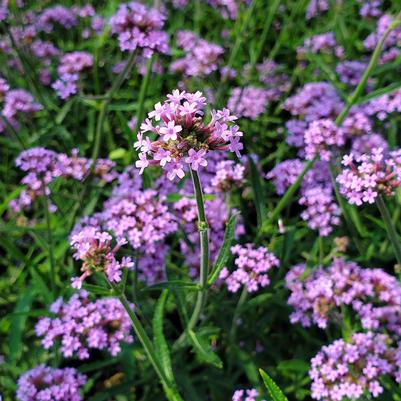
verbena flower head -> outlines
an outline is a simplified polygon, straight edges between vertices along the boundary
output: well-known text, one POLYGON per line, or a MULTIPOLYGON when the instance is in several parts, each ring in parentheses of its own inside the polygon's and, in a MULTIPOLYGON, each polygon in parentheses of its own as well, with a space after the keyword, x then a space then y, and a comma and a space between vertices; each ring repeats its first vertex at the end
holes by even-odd
POLYGON ((10 88, 6 80, 5 79, 0 77, 0 102, 4 99, 5 95, 8 91, 10 88))
POLYGON ((302 192, 302 196, 299 201, 300 205, 306 206, 306 210, 301 213, 301 218, 309 223, 307 224, 311 229, 319 231, 320 236, 328 236, 332 231, 334 225, 340 225, 340 220, 339 216, 341 212, 339 206, 334 201, 333 193, 331 188, 326 188, 318 185, 314 187, 304 189, 302 192))
POLYGON ((179 72, 187 76, 208 75, 217 70, 218 66, 221 62, 221 57, 224 52, 222 47, 214 43, 210 43, 203 39, 193 32, 187 31, 179 31, 177 34, 177 43, 178 47, 182 48, 186 53, 185 57, 176 60, 171 63, 170 69, 175 72, 179 72))
POLYGON ((385 155, 382 148, 374 148, 370 154, 366 154, 356 157, 353 154, 345 155, 342 161, 344 168, 341 174, 336 178, 339 185, 340 193, 345 196, 349 203, 359 205, 366 203, 374 203, 378 195, 390 196, 394 194, 395 189, 401 185, 401 150, 391 152, 387 155, 385 155))
POLYGON ((161 12, 154 8, 148 8, 144 5, 140 3, 132 1, 132 2, 120 4, 117 12, 110 20, 111 32, 117 34, 121 51, 132 51, 140 49, 145 57, 149 57, 155 52, 165 54, 169 52, 168 39, 167 33, 162 30, 166 17, 161 12))
POLYGON ((270 172, 266 174, 266 178, 273 181, 277 194, 282 195, 296 180, 299 175, 302 171, 304 167, 304 163, 299 159, 289 159, 277 164, 270 172))
POLYGON ((74 294, 67 303, 61 298, 57 299, 50 307, 50 311, 54 316, 40 318, 35 328, 36 335, 42 338, 42 345, 46 350, 60 343, 62 355, 66 358, 76 356, 80 359, 86 359, 90 357, 91 350, 104 350, 115 356, 120 352, 122 343, 131 343, 133 339, 130 333, 131 327, 129 318, 125 310, 117 298, 105 298, 90 302, 87 291, 81 290, 78 294, 74 294))
POLYGON ((81 269, 82 276, 72 278, 72 287, 80 289, 84 280, 95 272, 101 272, 105 273, 109 281, 114 282, 121 282, 122 268, 132 268, 134 264, 130 257, 122 257, 120 261, 116 258, 116 254, 120 247, 126 243, 126 239, 118 240, 112 247, 112 237, 108 232, 100 231, 93 227, 85 227, 78 233, 71 236, 70 242, 75 251, 74 258, 83 262, 81 269))
POLYGON ((348 308, 348 312, 353 314, 364 329, 387 333, 395 338, 399 338, 401 334, 401 285, 396 278, 379 269, 365 269, 352 262, 347 262, 342 259, 335 259, 333 263, 327 268, 320 267, 310 272, 307 271, 304 265, 296 265, 288 273, 286 277, 286 286, 291 292, 288 302, 295 310, 290 316, 291 323, 299 322, 307 327, 313 324, 325 329, 330 322, 339 322, 343 319, 342 314, 344 308, 348 308))
POLYGON ((17 399, 20 401, 47 401, 51 400, 74 401, 82 401, 80 390, 87 380, 85 375, 79 373, 76 369, 70 368, 55 369, 44 365, 40 365, 23 374, 18 380, 17 385, 17 399))
POLYGON ((77 23, 77 19, 73 12, 68 8, 64 7, 60 5, 56 5, 48 8, 43 11, 37 18, 36 27, 41 30, 47 33, 51 33, 57 25, 61 26, 67 29, 74 27, 77 23))
POLYGON ((63 100, 68 98, 78 92, 78 84, 79 74, 63 74, 50 86, 56 91, 58 96, 63 100))
POLYGON ((92 67, 93 63, 93 57, 90 53, 81 51, 75 51, 73 52, 64 54, 61 58, 58 68, 58 74, 60 75, 69 74, 73 74, 78 73, 84 70, 92 67))
POLYGON ((249 118, 254 120, 260 115, 264 113, 267 105, 269 101, 269 94, 267 90, 263 88, 259 88, 251 86, 248 86, 244 88, 234 88, 230 97, 228 100, 227 107, 235 113, 239 117, 244 117, 249 118))
POLYGON ((42 109, 42 105, 36 102, 33 97, 30 93, 22 89, 15 89, 13 90, 8 90, 5 95, 4 100, 4 104, 2 113, 7 119, 12 120, 19 114, 29 114, 34 113, 42 109))
POLYGON ((333 148, 340 147, 345 144, 345 138, 344 131, 336 126, 332 120, 328 119, 322 119, 320 120, 313 121, 305 132, 304 138, 306 158, 308 159, 312 159, 316 156, 320 156, 321 160, 328 161, 330 160, 333 154, 333 148))
POLYGON ((310 0, 307 8, 306 15, 306 19, 308 20, 316 16, 318 16, 329 10, 329 4, 328 0, 310 0))
POLYGON ((357 86, 365 70, 366 70, 367 64, 363 62, 356 60, 345 60, 337 65, 336 71, 339 76, 341 81, 351 86, 357 86))
POLYGON ((344 106, 334 87, 326 82, 312 82, 305 85, 294 95, 288 98, 285 102, 283 106, 284 109, 289 111, 292 115, 302 117, 305 121, 309 122, 320 119, 331 118, 333 119, 340 113, 344 106))
POLYGON ((210 184, 212 189, 217 192, 228 192, 236 187, 240 187, 244 184, 245 180, 244 176, 245 174, 245 166, 239 163, 235 163, 235 162, 231 160, 227 160, 221 162, 217 164, 216 169, 216 174, 211 180, 210 184))
POLYGON ((331 32, 326 32, 328 33, 318 34, 306 39, 303 44, 297 50, 297 54, 299 58, 304 58, 306 53, 310 52, 314 54, 320 53, 333 54, 337 57, 342 58, 344 55, 344 51, 343 47, 337 44, 334 34, 331 32))
POLYGON ((176 177, 183 178, 189 165, 194 171, 207 165, 207 160, 209 152, 230 150, 239 156, 243 146, 240 140, 243 134, 237 125, 232 124, 236 119, 228 109, 212 111, 210 122, 204 122, 204 109, 206 100, 201 92, 191 93, 174 90, 172 94, 168 95, 168 100, 163 103, 157 103, 153 111, 148 113, 148 117, 142 125, 137 141, 133 146, 140 151, 136 167, 140 169, 140 174, 148 165, 159 165, 167 172, 167 176, 171 181, 176 177), (143 134, 148 132, 158 135, 155 141, 151 141, 148 137, 144 138, 143 134))
POLYGON ((221 272, 219 278, 225 281, 230 292, 237 292, 242 286, 246 287, 248 292, 254 292, 261 288, 266 287, 270 282, 268 275, 269 270, 273 267, 278 267, 280 262, 277 258, 264 247, 256 247, 252 244, 247 244, 243 246, 239 245, 231 246, 231 253, 237 255, 234 261, 235 269, 232 273, 228 268, 224 268, 221 272))
POLYGON ((312 380, 312 398, 327 401, 338 401, 352 399, 366 399, 372 397, 378 397, 384 390, 379 380, 385 375, 392 375, 395 370, 395 353, 389 346, 389 340, 386 335, 369 333, 354 333, 348 342, 341 339, 335 341, 331 344, 323 347, 311 361, 312 367, 309 373, 312 380))

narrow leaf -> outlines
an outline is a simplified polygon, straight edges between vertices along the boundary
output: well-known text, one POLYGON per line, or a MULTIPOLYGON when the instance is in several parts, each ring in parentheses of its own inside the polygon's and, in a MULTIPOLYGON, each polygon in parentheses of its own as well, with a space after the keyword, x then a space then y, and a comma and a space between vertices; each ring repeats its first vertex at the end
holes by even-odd
POLYGON ((273 380, 261 369, 259 369, 259 371, 266 387, 273 400, 274 401, 288 401, 287 397, 285 396, 281 390, 273 380))
POLYGON ((235 234, 235 230, 238 217, 238 214, 233 214, 230 218, 226 226, 223 243, 218 254, 216 261, 209 276, 208 281, 209 285, 213 284, 218 277, 221 271, 225 265, 227 261, 230 254, 230 247, 235 234))
POLYGON ((260 227, 262 225, 266 215, 266 209, 264 201, 265 201, 263 194, 263 190, 261 182, 259 173, 253 160, 252 157, 248 156, 248 162, 250 167, 251 179, 251 184, 253 192, 254 201, 257 215, 258 226, 260 227))
POLYGON ((198 335, 192 330, 186 330, 187 336, 191 343, 196 354, 201 360, 214 366, 218 368, 222 368, 223 364, 221 360, 212 350, 210 346, 206 340, 199 335, 198 335))
POLYGON ((172 382, 174 382, 174 377, 172 367, 170 354, 167 342, 164 335, 163 325, 164 319, 164 312, 166 300, 167 301, 168 291, 164 289, 156 305, 152 325, 153 323, 154 342, 157 353, 161 362, 166 375, 168 379, 172 382))

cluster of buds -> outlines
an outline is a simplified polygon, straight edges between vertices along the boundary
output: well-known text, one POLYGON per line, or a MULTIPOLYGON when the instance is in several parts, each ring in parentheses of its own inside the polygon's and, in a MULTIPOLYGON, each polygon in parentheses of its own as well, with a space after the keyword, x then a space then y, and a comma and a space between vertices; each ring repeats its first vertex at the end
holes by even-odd
POLYGON ((140 169, 141 174, 148 165, 159 165, 167 171, 167 176, 171 181, 176 177, 183 178, 185 174, 185 166, 189 166, 196 171, 201 166, 207 166, 206 155, 212 151, 234 151, 238 157, 243 146, 240 140, 243 134, 237 125, 231 123, 237 119, 227 109, 212 111, 209 123, 204 123, 204 109, 206 100, 199 91, 195 93, 188 93, 184 91, 174 90, 172 94, 167 96, 168 100, 163 103, 157 103, 153 111, 148 114, 148 118, 141 125, 137 140, 134 146, 139 152, 139 158, 136 162, 136 167, 140 169), (143 134, 148 132, 158 135, 155 141, 151 141, 148 137, 144 138, 143 134), (156 125, 150 120, 154 118, 156 125))
POLYGON ((100 231, 93 227, 85 227, 78 233, 71 236, 71 246, 75 249, 74 258, 78 260, 82 260, 83 264, 81 268, 82 276, 72 278, 72 284, 73 288, 80 289, 84 280, 95 272, 103 272, 111 282, 117 282, 121 281, 121 273, 123 268, 132 268, 134 264, 130 257, 122 257, 121 261, 118 261, 115 256, 120 247, 127 242, 123 239, 118 241, 114 247, 111 246, 112 237, 108 232, 100 231))

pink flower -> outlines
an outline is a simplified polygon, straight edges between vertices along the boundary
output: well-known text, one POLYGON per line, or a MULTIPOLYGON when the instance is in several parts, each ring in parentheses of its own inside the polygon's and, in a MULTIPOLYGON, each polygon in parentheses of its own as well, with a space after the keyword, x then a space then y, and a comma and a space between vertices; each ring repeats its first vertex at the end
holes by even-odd
POLYGON ((146 154, 140 152, 139 157, 140 160, 138 160, 135 162, 135 166, 138 168, 140 168, 140 174, 143 174, 144 169, 149 165, 149 161, 147 159, 146 154))
POLYGON ((191 148, 188 152, 188 157, 185 158, 185 162, 189 164, 191 164, 192 169, 194 170, 198 170, 199 166, 205 166, 207 165, 207 161, 202 156, 206 155, 206 151, 203 149, 198 150, 200 151, 195 151, 195 150, 191 148))
POLYGON ((240 137, 239 136, 235 136, 230 139, 229 149, 231 152, 235 152, 235 153, 237 157, 241 157, 240 151, 243 149, 243 145, 240 141, 240 137))
POLYGON ((160 133, 163 134, 163 139, 166 143, 170 140, 176 140, 177 138, 177 133, 181 132, 183 128, 179 125, 175 125, 175 121, 169 121, 166 127, 161 127, 160 129, 160 133))

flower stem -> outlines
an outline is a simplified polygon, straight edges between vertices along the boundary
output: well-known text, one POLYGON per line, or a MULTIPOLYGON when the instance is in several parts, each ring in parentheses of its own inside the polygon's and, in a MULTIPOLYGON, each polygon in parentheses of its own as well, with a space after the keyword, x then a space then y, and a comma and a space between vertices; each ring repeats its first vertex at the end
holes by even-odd
POLYGON ((201 289, 198 294, 194 310, 188 323, 187 330, 193 329, 196 325, 198 321, 206 302, 207 294, 207 281, 209 265, 209 229, 205 213, 203 193, 198 173, 194 170, 190 169, 195 195, 198 214, 198 227, 200 239, 201 252, 200 259, 200 277, 199 282, 201 286, 201 289))
POLYGON ((114 284, 110 283, 110 284, 127 313, 131 321, 131 323, 136 335, 143 347, 147 355, 163 386, 167 398, 171 401, 183 401, 175 386, 175 384, 168 380, 162 365, 156 353, 152 343, 140 321, 128 301, 124 293, 114 284))
MULTIPOLYGON (((145 98, 147 93, 151 75, 154 56, 152 56, 147 62, 145 75, 142 80, 139 94, 138 103, 138 108, 136 116, 136 123, 134 131, 135 136, 137 134, 143 119, 145 98)), ((130 148, 130 161, 132 157, 132 145, 130 148)))
POLYGON ((401 246, 397 232, 393 223, 388 209, 382 196, 380 194, 376 199, 376 204, 380 212, 384 222, 388 236, 392 245, 398 264, 401 265, 401 246))
POLYGON ((43 197, 44 210, 46 223, 46 227, 48 240, 48 254, 50 261, 50 278, 51 288, 53 296, 57 295, 56 294, 55 271, 55 262, 53 250, 53 239, 52 235, 50 218, 49 207, 48 199, 46 194, 44 194, 43 197))
POLYGON ((368 65, 361 79, 350 98, 346 105, 335 121, 336 125, 340 126, 349 112, 351 108, 357 101, 362 93, 373 70, 375 68, 379 58, 385 41, 390 32, 396 28, 401 22, 399 19, 401 16, 401 12, 396 18, 389 26, 383 34, 377 44, 372 55, 368 65))

